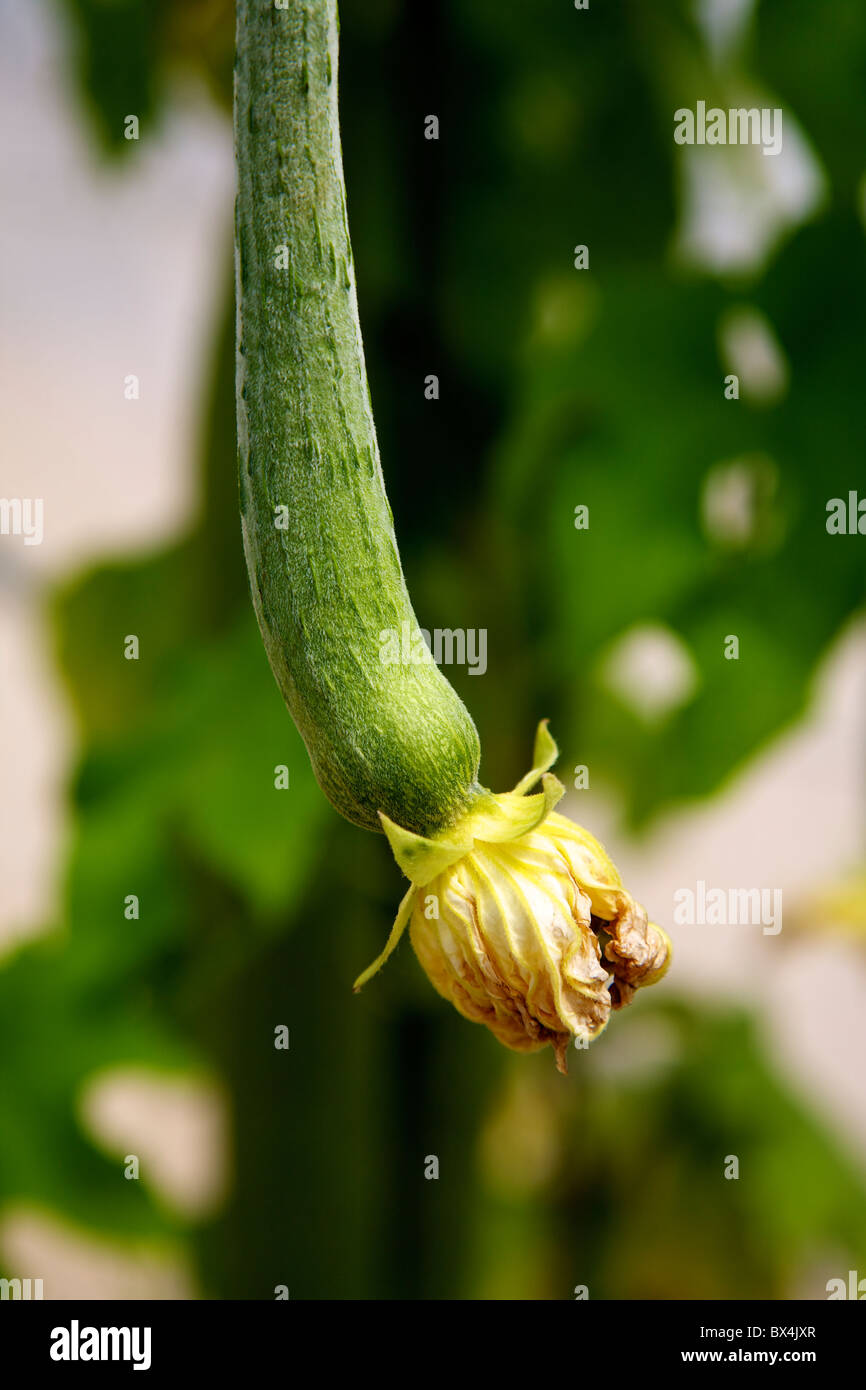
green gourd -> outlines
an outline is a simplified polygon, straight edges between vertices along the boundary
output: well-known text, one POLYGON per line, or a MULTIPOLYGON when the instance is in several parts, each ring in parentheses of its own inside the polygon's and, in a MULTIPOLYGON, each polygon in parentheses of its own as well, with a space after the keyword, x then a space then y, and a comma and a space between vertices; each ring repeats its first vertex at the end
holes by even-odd
POLYGON ((452 825, 478 797, 479 738, 468 712, 433 660, 386 663, 381 654, 388 633, 419 632, 404 580, 382 474, 366 375, 346 210, 337 102, 338 21, 335 0, 288 0, 286 9, 269 0, 239 0, 235 89, 235 134, 238 168, 236 215, 237 389, 240 491, 244 547, 254 605, 273 673, 307 748, 320 785, 339 812, 358 825, 380 830, 379 813, 423 836, 452 825))

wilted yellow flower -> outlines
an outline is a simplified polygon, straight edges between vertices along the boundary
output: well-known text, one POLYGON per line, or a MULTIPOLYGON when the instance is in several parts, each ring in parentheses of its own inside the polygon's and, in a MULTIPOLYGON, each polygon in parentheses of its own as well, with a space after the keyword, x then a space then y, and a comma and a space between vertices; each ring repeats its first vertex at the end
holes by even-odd
POLYGON ((566 1069, 567 1047, 573 1038, 593 1039, 604 1029, 611 1012, 629 1002, 636 988, 659 980, 669 964, 670 942, 622 886, 621 878, 601 845, 592 835, 552 809, 565 789, 547 771, 558 754, 544 723, 536 739, 535 766, 513 792, 495 796, 486 792, 458 825, 436 839, 424 839, 382 819, 396 858, 412 881, 383 954, 355 984, 358 989, 387 959, 408 923, 414 950, 435 988, 467 1018, 485 1024, 508 1048, 531 1052, 551 1043, 561 1071, 566 1069), (541 777, 543 792, 525 795, 541 777))
POLYGON ((480 843, 415 896, 409 932, 416 954, 434 986, 468 1018, 486 1024, 505 1046, 529 1052, 551 1043, 564 1070, 565 1050, 573 1037, 594 1039, 606 1025, 612 1009, 627 1003, 638 985, 651 983, 664 973, 670 952, 667 939, 621 886, 620 877, 596 839, 555 811, 547 816, 540 828, 506 844, 480 843))

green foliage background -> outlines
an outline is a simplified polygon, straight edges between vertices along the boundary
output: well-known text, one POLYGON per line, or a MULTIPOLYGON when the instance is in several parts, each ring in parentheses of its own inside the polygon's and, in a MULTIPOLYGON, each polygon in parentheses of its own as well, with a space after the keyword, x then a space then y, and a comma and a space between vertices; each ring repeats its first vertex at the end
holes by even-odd
MULTIPOLYGON (((487 679, 456 681, 480 725, 487 786, 509 786, 523 771, 537 717, 549 714, 566 757, 579 746, 640 824, 682 798, 705 797, 804 709, 816 663, 865 597, 861 549, 825 534, 825 501, 863 483, 861 430, 866 248, 858 209, 866 132, 866 9, 856 0, 806 0, 762 0, 743 43, 722 65, 713 62, 687 3, 594 5, 582 15, 560 0, 503 6, 498 0, 347 0, 342 7, 341 97, 349 206, 370 375, 388 488, 415 605, 424 625, 489 629, 487 679), (671 256, 681 191, 671 128, 674 109, 736 90, 746 77, 797 116, 829 181, 821 212, 782 239, 761 269, 721 279, 671 256), (659 726, 643 722, 602 684, 601 659, 617 635, 645 622, 666 624, 690 646, 700 677, 694 697, 659 726), (789 363, 790 388, 774 405, 724 401, 717 329, 725 310, 745 302, 767 314, 789 363), (733 552, 701 528, 701 489, 719 460, 759 454, 774 460, 773 485, 753 536, 733 552), (719 660, 720 633, 748 642, 748 673, 719 660), (575 545, 574 503, 589 504, 593 524, 575 545), (591 246, 590 274, 570 269, 574 242, 591 246), (440 114, 441 141, 422 140, 426 112, 440 114), (434 370, 443 398, 426 403, 419 385, 434 370)), ((213 352, 202 427, 203 513, 186 541, 150 557, 89 572, 53 601, 58 659, 86 749, 75 777, 63 920, 0 968, 0 1203, 30 1202, 115 1239, 169 1238, 191 1255, 203 1297, 271 1298, 276 1283, 308 1298, 570 1297, 580 1283, 596 1298, 787 1297, 818 1254, 863 1260, 866 1226, 864 1179, 775 1079, 765 1060, 759 1019, 678 1002, 675 978, 615 1021, 628 1056, 661 1039, 663 1062, 609 1074, 592 1053, 576 1053, 565 1083, 544 1056, 515 1060, 441 1004, 406 948, 360 1001, 348 985, 380 948, 401 889, 385 842, 341 823, 321 796, 267 666, 248 599, 236 512, 232 322, 227 264, 225 329, 213 352), (233 1181, 227 1204, 207 1223, 183 1223, 143 1180, 120 1182, 118 1156, 97 1149, 79 1120, 80 1088, 96 1071, 128 1063, 219 1078, 231 1113, 233 1181), (121 906, 128 892, 140 894, 142 919, 130 930, 121 906), (141 660, 117 659, 126 632, 140 634, 141 660), (741 1181, 720 1179, 727 1153, 740 1155, 741 1181), (273 789, 274 764, 289 764, 291 791, 273 789), (273 1028, 291 1027, 290 1052, 274 1052, 273 1028), (441 1181, 423 1181, 424 1155, 437 1154, 441 1181)), ((233 7, 221 0, 65 0, 75 25, 83 111, 109 157, 128 156, 122 117, 137 111, 144 136, 161 117, 171 72, 191 65, 230 109, 233 7)))

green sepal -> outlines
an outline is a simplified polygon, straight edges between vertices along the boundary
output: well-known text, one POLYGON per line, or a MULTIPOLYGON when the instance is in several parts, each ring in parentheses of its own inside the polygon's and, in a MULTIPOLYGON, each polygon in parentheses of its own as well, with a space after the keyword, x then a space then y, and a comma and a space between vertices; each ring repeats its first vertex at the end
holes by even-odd
POLYGON ((548 770, 558 756, 558 749, 544 719, 538 726, 534 748, 534 766, 511 792, 496 794, 481 789, 469 809, 451 826, 439 835, 424 836, 402 827, 380 810, 379 818, 399 867, 414 885, 423 887, 471 851, 476 842, 501 843, 516 839, 535 829, 548 815, 564 794, 565 788, 548 770), (525 794, 541 778, 543 790, 532 795, 525 794))
POLYGON ((410 919, 417 888, 413 884, 404 896, 399 908, 386 944, 383 950, 370 966, 361 973, 354 982, 353 989, 356 993, 375 975, 388 959, 398 944, 410 919))
POLYGON ((539 777, 553 766, 559 755, 558 746, 549 731, 549 721, 545 719, 539 723, 536 733, 533 756, 533 768, 518 783, 514 789, 514 794, 523 795, 538 781, 539 777))

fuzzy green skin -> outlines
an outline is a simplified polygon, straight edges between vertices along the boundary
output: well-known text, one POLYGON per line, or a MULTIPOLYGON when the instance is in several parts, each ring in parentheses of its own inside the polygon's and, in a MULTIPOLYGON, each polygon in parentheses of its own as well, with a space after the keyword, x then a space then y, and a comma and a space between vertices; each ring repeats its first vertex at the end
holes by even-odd
POLYGON ((356 824, 379 830, 378 812, 423 835, 450 825, 475 796, 480 749, 474 722, 436 665, 382 664, 380 633, 418 627, 405 586, 381 471, 363 355, 347 219, 337 108, 337 20, 335 0, 289 0, 289 9, 276 9, 272 0, 239 0, 235 101, 235 136, 239 179, 236 212, 236 258, 238 321, 237 388, 240 487, 244 545, 254 605, 271 665, 284 698, 305 741, 319 784, 338 811, 356 824), (288 246, 289 269, 276 269, 277 250, 288 246), (276 508, 288 507, 288 527, 275 526, 276 508))

